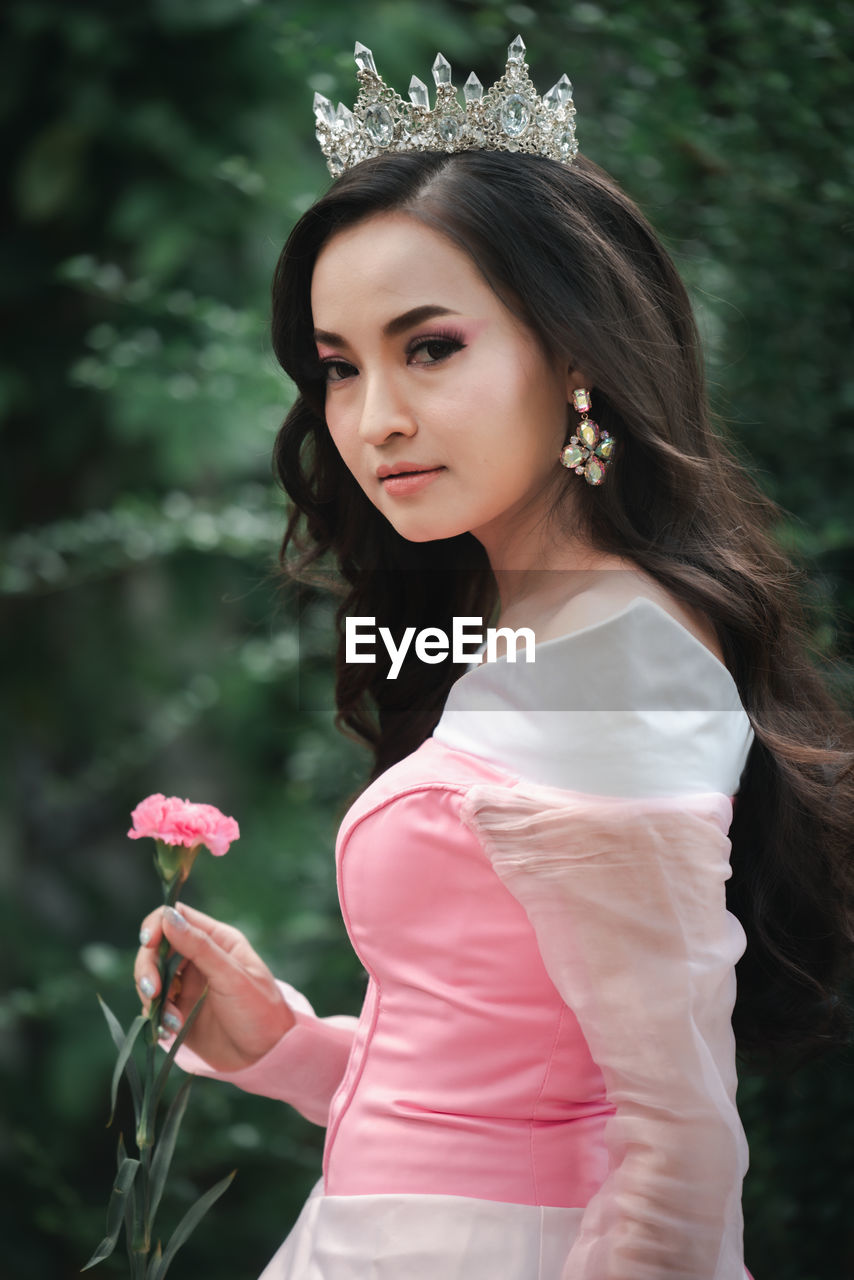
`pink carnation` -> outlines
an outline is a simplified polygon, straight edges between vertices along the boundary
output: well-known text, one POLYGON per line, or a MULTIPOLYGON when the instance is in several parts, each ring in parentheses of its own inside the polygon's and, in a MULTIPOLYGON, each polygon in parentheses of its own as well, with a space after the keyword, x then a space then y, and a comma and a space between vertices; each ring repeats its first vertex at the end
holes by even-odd
POLYGON ((215 806, 194 803, 174 797, 168 798, 159 793, 150 796, 140 802, 131 814, 133 825, 128 834, 133 839, 150 837, 170 845, 192 846, 205 845, 214 856, 222 856, 228 851, 231 842, 239 838, 239 827, 234 819, 223 814, 215 806))

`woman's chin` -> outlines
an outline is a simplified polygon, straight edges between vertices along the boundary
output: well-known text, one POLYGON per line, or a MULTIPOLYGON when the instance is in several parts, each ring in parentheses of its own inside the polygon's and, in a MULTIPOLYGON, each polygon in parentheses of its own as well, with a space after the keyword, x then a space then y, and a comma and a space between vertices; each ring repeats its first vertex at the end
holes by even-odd
POLYGON ((389 519, 389 523, 404 540, 415 543, 426 543, 450 539, 468 531, 465 526, 449 521, 439 521, 423 522, 389 519))

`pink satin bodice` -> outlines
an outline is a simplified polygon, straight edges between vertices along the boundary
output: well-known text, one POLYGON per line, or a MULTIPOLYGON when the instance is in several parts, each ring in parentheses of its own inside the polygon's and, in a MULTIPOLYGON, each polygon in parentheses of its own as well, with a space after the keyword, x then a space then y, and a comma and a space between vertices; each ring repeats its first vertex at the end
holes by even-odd
POLYGON ((511 784, 515 780, 493 766, 429 739, 412 755, 391 769, 361 795, 342 824, 337 847, 339 892, 350 938, 369 975, 369 988, 346 1073, 330 1109, 324 1169, 327 1194, 351 1195, 388 1192, 441 1193, 528 1204, 583 1207, 608 1172, 603 1127, 613 1110, 577 1022, 548 977, 527 914, 495 874, 479 840, 460 818, 466 789, 476 783, 511 784))

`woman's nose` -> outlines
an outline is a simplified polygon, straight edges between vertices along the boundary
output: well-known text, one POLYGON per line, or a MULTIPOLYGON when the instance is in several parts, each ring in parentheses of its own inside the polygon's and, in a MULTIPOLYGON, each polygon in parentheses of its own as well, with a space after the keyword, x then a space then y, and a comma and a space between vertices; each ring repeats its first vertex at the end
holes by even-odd
POLYGON ((369 443, 380 444, 393 435, 412 436, 417 429, 411 406, 393 379, 376 377, 366 380, 364 397, 361 410, 359 429, 362 438, 369 443))

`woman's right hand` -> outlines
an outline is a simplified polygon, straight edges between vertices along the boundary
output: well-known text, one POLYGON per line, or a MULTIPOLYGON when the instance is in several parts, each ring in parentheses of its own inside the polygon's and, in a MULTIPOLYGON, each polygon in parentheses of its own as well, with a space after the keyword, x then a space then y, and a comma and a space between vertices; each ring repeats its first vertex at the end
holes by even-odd
POLYGON ((180 912, 162 906, 144 918, 140 934, 141 944, 134 966, 135 985, 145 1012, 159 993, 158 950, 163 937, 184 959, 160 1012, 160 1022, 166 1032, 177 1033, 206 986, 208 994, 184 1043, 217 1071, 235 1071, 253 1064, 273 1047, 296 1021, 269 969, 240 931, 181 903, 180 912))

